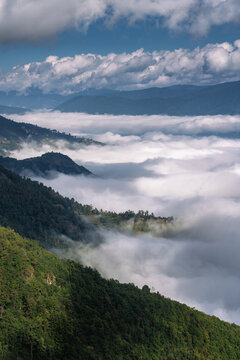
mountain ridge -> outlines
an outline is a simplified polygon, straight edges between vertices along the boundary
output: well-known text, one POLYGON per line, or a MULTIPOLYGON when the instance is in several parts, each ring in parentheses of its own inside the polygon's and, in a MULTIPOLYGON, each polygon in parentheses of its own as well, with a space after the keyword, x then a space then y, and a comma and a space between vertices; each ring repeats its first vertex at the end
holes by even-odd
POLYGON ((24 175, 29 173, 29 171, 32 175, 49 178, 54 176, 53 172, 69 175, 82 175, 86 176, 93 175, 89 170, 84 167, 77 164, 70 158, 66 155, 56 152, 49 152, 37 157, 25 158, 27 159, 19 160, 13 158, 5 157, 0 156, 0 165, 21 175, 22 174, 24 175))
POLYGON ((38 146, 44 144, 49 144, 55 147, 58 141, 64 141, 69 148, 75 145, 104 145, 101 143, 88 138, 73 136, 73 135, 60 132, 41 127, 35 125, 22 122, 17 122, 6 118, 0 115, 0 155, 4 155, 4 154, 20 148, 23 143, 28 143, 35 142, 38 146))
POLYGON ((7 91, 9 92, 0 91, 0 102, 3 106, 7 106, 28 108, 29 110, 46 109, 51 109, 62 103, 70 97, 67 95, 65 96, 60 94, 54 93, 49 93, 47 94, 40 90, 36 88, 30 88, 24 93, 13 91, 7 91))
POLYGON ((0 104, 0 114, 8 115, 15 114, 24 115, 27 111, 31 111, 30 110, 26 109, 22 107, 20 107, 8 106, 0 104))
POLYGON ((174 116, 189 116, 226 114, 233 115, 240 114, 240 81, 225 83, 202 87, 182 85, 163 88, 152 88, 140 90, 126 91, 116 91, 110 94, 96 95, 82 95, 72 98, 55 108, 57 110, 64 112, 84 112, 92 114, 134 115, 155 115, 160 114, 174 116))

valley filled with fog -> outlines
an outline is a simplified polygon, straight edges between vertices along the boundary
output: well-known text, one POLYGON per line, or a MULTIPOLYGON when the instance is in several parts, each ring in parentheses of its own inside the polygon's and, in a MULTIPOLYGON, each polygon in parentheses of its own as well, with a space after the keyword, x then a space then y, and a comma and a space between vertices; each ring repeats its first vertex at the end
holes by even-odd
POLYGON ((105 241, 97 247, 81 245, 74 250, 84 264, 97 268, 103 276, 117 279, 123 282, 132 282, 141 287, 145 284, 164 295, 180 301, 205 312, 216 315, 223 319, 240 324, 240 266, 238 256, 240 249, 240 228, 239 224, 240 204, 240 138, 240 116, 210 116, 188 117, 150 116, 121 116, 50 112, 36 112, 12 116, 13 120, 37 125, 80 136, 89 137, 105 144, 101 145, 65 147, 64 141, 57 143, 55 147, 48 145, 41 146, 33 144, 25 146, 19 151, 13 152, 11 156, 21 159, 42 154, 48 151, 58 151, 71 157, 74 161, 90 170, 97 177, 72 176, 60 174, 52 179, 35 178, 66 196, 101 209, 119 212, 129 210, 147 210, 159 216, 173 216, 175 220, 173 225, 164 233, 164 237, 152 237, 148 235, 132 236, 115 232, 103 232, 105 241))

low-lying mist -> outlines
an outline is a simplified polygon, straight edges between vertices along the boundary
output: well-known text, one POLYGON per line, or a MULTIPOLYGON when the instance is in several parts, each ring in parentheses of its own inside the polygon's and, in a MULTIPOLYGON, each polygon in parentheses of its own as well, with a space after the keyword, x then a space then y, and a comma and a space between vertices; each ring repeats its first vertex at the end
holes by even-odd
MULTIPOLYGON (((105 143, 103 147, 92 146, 69 150, 59 143, 58 150, 69 156, 79 164, 83 165, 99 177, 90 177, 59 175, 52 179, 35 178, 66 196, 73 197, 79 202, 89 204, 100 209, 116 211, 135 210, 147 210, 161 216, 175 216, 174 228, 164 237, 136 236, 114 232, 103 232, 105 241, 98 246, 81 246, 73 248, 74 253, 83 263, 97 268, 104 276, 118 279, 125 282, 133 282, 140 286, 146 284, 165 295, 232 322, 240 323, 240 188, 239 184, 240 176, 240 116, 177 117, 159 116, 122 116, 49 113, 44 112, 14 116, 14 120, 28 122, 75 134, 88 136, 105 143)), ((21 150, 11 154, 18 159, 41 154, 52 149, 48 144, 40 149, 26 144, 21 150)))
POLYGON ((88 134, 90 135, 95 134, 95 137, 109 132, 115 134, 115 141, 119 135, 142 135, 149 132, 163 132, 167 134, 182 135, 200 135, 235 134, 240 131, 240 116, 228 116, 224 115, 210 116, 199 116, 183 117, 160 115, 145 116, 147 115, 136 116, 122 115, 118 116, 112 115, 93 115, 81 113, 67 113, 42 111, 44 112, 31 112, 24 115, 11 115, 11 118, 16 121, 30 123, 41 126, 78 135, 88 134))

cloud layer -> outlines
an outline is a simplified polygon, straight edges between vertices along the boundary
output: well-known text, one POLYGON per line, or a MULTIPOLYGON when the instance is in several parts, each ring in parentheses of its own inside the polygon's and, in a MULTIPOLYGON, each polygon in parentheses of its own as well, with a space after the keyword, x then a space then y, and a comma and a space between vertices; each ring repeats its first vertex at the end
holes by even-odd
POLYGON ((184 30, 196 35, 203 35, 207 33, 212 26, 235 22, 238 23, 240 16, 239 0, 153 0, 72 0, 65 1, 53 0, 43 0, 39 1, 25 0, 0 0, 0 42, 5 43, 15 41, 33 41, 55 35, 67 28, 74 27, 85 29, 92 23, 99 19, 103 19, 108 23, 112 23, 121 18, 127 18, 130 23, 150 17, 162 19, 165 26, 172 30, 184 30))
POLYGON ((136 116, 122 115, 118 116, 112 115, 94 115, 82 113, 62 113, 57 111, 53 112, 44 111, 42 112, 30 112, 23 115, 10 115, 13 120, 20 122, 32 123, 36 125, 65 132, 70 132, 76 135, 93 137, 99 141, 113 144, 138 140, 142 137, 147 138, 155 134, 154 140, 161 140, 162 134, 182 136, 181 135, 197 136, 212 135, 222 135, 224 136, 232 134, 236 137, 240 132, 240 116, 223 115, 209 116, 198 116, 184 117, 160 115, 153 115, 149 116, 143 115, 136 116))
MULTIPOLYGON (((68 150, 62 142, 59 149, 101 177, 97 178, 74 177, 63 175, 51 180, 39 179, 68 197, 75 197, 78 201, 108 210, 121 211, 131 209, 136 211, 140 209, 152 211, 161 216, 173 216, 178 220, 160 237, 123 235, 118 233, 104 232, 105 241, 98 247, 74 247, 74 253, 86 264, 97 268, 104 276, 118 279, 123 282, 133 282, 140 286, 146 284, 163 294, 226 320, 240 324, 240 278, 239 274, 240 232, 239 222, 240 210, 240 192, 239 188, 240 172, 240 142, 239 138, 240 120, 239 116, 221 116, 179 117, 157 116, 118 116, 50 113, 46 112, 15 116, 16 120, 29 122, 81 135, 86 134, 94 138, 105 142, 106 146, 99 148, 91 147, 68 150)), ((52 149, 48 146, 41 148, 32 148, 28 146, 12 155, 21 158, 32 156, 52 149)))
POLYGON ((240 40, 236 40, 233 45, 229 43, 215 44, 209 44, 201 49, 197 48, 193 50, 179 49, 172 51, 162 51, 146 52, 142 49, 128 54, 126 53, 119 54, 111 53, 105 56, 93 54, 83 54, 70 57, 59 58, 55 56, 48 57, 45 61, 30 63, 23 66, 15 66, 6 74, 0 75, 0 90, 6 91, 15 90, 22 92, 31 87, 36 87, 45 92, 56 91, 62 93, 69 93, 91 88, 133 89, 138 88, 155 87, 159 87, 177 84, 208 84, 227 81, 239 80, 240 62, 240 40))
MULTIPOLYGON (((140 209, 152 211, 160 215, 177 216, 182 212, 182 205, 198 202, 198 198, 218 198, 239 197, 239 166, 240 146, 238 136, 240 129, 240 120, 238 116, 209 116, 187 117, 151 116, 113 116, 109 115, 67 114, 56 112, 32 113, 21 116, 16 114, 13 120, 22 121, 63 131, 70 131, 74 134, 88 136, 107 144, 101 148, 91 147, 70 150, 64 148, 63 144, 59 143, 59 151, 67 153, 72 159, 88 168, 94 173, 102 177, 98 179, 73 178, 64 176, 54 180, 53 186, 66 196, 75 197, 78 201, 109 210, 124 211, 130 209, 137 211, 140 209)), ((33 148, 28 146, 15 154, 16 158, 24 158, 52 150, 49 146, 33 148)), ((48 185, 52 186, 52 182, 48 181, 48 185)))

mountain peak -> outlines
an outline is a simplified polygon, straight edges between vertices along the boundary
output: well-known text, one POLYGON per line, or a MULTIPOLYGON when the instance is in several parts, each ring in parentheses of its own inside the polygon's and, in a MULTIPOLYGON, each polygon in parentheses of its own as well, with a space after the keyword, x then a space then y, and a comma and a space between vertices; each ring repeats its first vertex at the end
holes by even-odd
POLYGON ((56 152, 49 152, 37 157, 28 158, 23 160, 18 160, 13 158, 5 157, 0 157, 0 165, 5 167, 20 174, 25 174, 29 172, 36 176, 47 177, 52 176, 54 172, 60 173, 68 175, 84 175, 86 176, 93 175, 89 170, 84 167, 77 164, 71 158, 66 155, 56 152))

